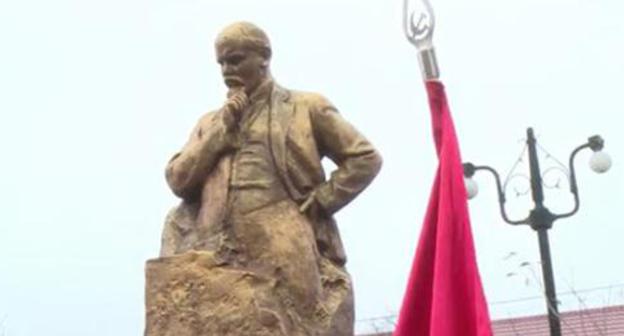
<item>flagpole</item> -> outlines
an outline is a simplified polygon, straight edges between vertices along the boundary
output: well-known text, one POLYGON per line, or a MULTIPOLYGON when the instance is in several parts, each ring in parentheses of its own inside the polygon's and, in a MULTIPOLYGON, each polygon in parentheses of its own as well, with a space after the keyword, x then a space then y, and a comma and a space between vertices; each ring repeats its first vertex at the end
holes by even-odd
POLYGON ((425 81, 433 80, 438 81, 440 74, 434 47, 433 44, 433 34, 435 27, 435 18, 432 6, 428 0, 422 0, 418 1, 414 4, 408 0, 404 0, 403 7, 403 27, 405 35, 409 42, 417 48, 418 52, 418 57, 422 76, 425 81))
POLYGON ((459 144, 444 86, 440 80, 440 74, 432 39, 435 26, 435 18, 429 0, 404 0, 404 11, 403 28, 408 41, 417 48, 420 68, 427 95, 431 117, 432 134, 438 158, 438 168, 433 183, 426 211, 400 311, 393 336, 492 336, 491 323, 478 269, 463 178, 463 172, 459 144))

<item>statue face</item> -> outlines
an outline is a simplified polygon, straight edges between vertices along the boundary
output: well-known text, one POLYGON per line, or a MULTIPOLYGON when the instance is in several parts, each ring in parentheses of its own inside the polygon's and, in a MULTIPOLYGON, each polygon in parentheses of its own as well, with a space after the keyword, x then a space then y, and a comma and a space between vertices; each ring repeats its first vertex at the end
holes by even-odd
POLYGON ((229 43, 217 47, 217 53, 218 63, 220 64, 223 78, 226 85, 230 88, 239 87, 243 86, 248 94, 252 92, 264 79, 267 73, 267 62, 263 56, 258 52, 251 50, 247 47, 238 43, 229 43))

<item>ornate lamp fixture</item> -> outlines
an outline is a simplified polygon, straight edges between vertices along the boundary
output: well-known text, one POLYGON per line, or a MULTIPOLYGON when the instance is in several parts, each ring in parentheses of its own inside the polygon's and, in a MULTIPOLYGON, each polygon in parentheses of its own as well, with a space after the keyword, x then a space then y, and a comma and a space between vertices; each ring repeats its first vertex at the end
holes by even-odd
POLYGON ((605 141, 598 135, 590 137, 586 143, 573 150, 569 158, 568 177, 570 184, 570 191, 574 197, 574 206, 572 210, 566 213, 556 214, 552 212, 544 205, 543 180, 543 174, 540 170, 537 152, 537 143, 532 128, 527 128, 527 143, 530 173, 529 178, 532 196, 535 205, 526 218, 517 220, 510 219, 505 210, 505 190, 510 179, 506 179, 505 185, 501 183, 500 177, 496 170, 488 166, 477 166, 471 163, 463 163, 467 197, 472 198, 478 194, 478 186, 472 178, 476 172, 481 170, 490 172, 495 178, 501 215, 505 222, 514 225, 526 224, 537 231, 538 235, 542 269, 551 336, 561 336, 561 328, 557 303, 549 243, 547 230, 551 228, 555 220, 572 216, 579 210, 580 204, 578 189, 574 165, 575 158, 580 151, 587 148, 591 149, 594 153, 589 163, 592 170, 598 173, 603 173, 609 170, 612 164, 609 155, 602 151, 605 141))

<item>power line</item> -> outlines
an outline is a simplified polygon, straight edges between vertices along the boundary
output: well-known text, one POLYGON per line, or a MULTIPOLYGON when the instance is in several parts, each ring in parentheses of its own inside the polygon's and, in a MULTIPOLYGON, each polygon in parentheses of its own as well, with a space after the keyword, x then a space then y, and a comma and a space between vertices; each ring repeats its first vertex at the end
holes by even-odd
MULTIPOLYGON (((558 293, 558 295, 573 295, 583 293, 591 292, 601 290, 609 289, 624 288, 624 283, 620 284, 590 288, 581 290, 572 290, 558 293)), ((512 303, 535 300, 539 299, 543 299, 543 296, 538 295, 536 296, 526 297, 522 298, 506 300, 494 301, 489 303, 489 305, 496 305, 512 303)))
MULTIPOLYGON (((581 293, 585 293, 603 290, 608 290, 617 289, 621 288, 624 289, 624 283, 596 287, 579 290, 572 290, 558 293, 559 296, 566 295, 576 295, 581 293)), ((494 301, 489 303, 490 306, 497 305, 522 302, 534 300, 539 300, 543 299, 543 296, 536 296, 526 297, 515 299, 494 301)), ((378 321, 383 321, 387 322, 392 321, 397 318, 397 314, 387 315, 360 319, 355 322, 360 323, 368 323, 378 321)))

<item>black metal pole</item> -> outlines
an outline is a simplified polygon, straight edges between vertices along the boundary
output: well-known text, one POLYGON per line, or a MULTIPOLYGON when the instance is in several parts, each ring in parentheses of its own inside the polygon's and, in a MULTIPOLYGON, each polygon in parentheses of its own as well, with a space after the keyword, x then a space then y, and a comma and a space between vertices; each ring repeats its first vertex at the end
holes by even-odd
POLYGON ((532 128, 527 128, 527 141, 529 157, 530 172, 532 196, 535 206, 530 215, 530 223, 532 228, 537 231, 538 235, 541 261, 546 298, 548 316, 551 336, 561 336, 561 329, 558 308, 553 271, 547 230, 551 227, 554 220, 554 216, 543 204, 544 199, 541 175, 538 160, 536 146, 536 140, 532 128))
POLYGON ((538 234, 541 260, 543 276, 545 289, 549 323, 551 336, 561 336, 561 328, 558 309, 552 264, 551 260, 549 242, 547 229, 539 229, 538 234))

